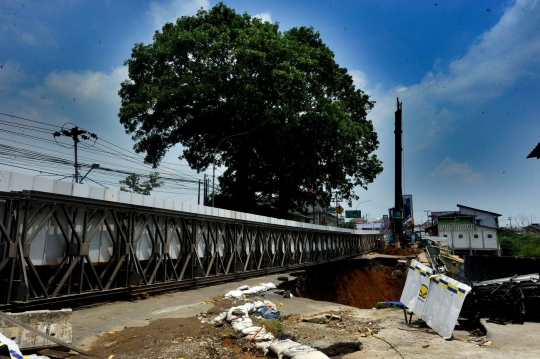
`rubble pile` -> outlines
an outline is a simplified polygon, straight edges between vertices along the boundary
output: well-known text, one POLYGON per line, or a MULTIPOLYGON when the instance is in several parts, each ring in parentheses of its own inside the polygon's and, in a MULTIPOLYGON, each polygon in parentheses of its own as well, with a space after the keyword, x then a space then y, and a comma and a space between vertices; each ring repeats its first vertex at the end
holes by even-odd
MULTIPOLYGON (((280 320, 281 316, 275 304, 267 300, 261 300, 258 298, 250 299, 248 295, 255 295, 271 289, 277 289, 273 283, 264 283, 254 287, 242 286, 225 294, 226 298, 242 299, 246 302, 242 305, 231 307, 228 311, 224 311, 217 316, 212 320, 215 325, 220 325, 225 321, 230 324, 235 331, 250 343, 254 343, 256 348, 261 351, 266 355, 270 353, 281 358, 310 359, 322 359, 329 357, 312 347, 298 343, 289 339, 277 340, 273 334, 267 331, 264 326, 255 326, 250 316, 251 315, 259 319, 275 319, 280 320)), ((286 298, 293 298, 292 294, 288 291, 279 291, 286 298)), ((206 322, 206 319, 201 319, 201 322, 206 322)))

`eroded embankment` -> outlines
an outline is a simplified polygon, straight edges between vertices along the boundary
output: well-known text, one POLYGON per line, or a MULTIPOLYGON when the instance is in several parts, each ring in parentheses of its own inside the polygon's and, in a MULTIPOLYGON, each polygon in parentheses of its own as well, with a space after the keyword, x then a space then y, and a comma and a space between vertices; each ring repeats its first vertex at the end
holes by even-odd
POLYGON ((373 259, 352 259, 350 260, 323 264, 309 268, 299 275, 294 289, 297 296, 318 300, 338 303, 360 308, 371 308, 376 306, 379 301, 399 301, 405 282, 407 271, 407 264, 402 261, 384 261, 373 259))

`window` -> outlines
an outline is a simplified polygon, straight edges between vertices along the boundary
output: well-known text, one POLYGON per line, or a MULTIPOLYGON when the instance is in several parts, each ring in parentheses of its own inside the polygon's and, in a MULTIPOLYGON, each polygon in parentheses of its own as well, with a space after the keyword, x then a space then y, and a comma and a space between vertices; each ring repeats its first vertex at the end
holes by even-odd
POLYGON ((478 234, 474 234, 474 238, 478 238, 479 237, 478 234))
POLYGON ((492 234, 488 234, 487 237, 488 238, 492 238, 492 234))
POLYGON ((458 237, 460 238, 463 238, 463 235, 461 234, 460 233, 458 237))

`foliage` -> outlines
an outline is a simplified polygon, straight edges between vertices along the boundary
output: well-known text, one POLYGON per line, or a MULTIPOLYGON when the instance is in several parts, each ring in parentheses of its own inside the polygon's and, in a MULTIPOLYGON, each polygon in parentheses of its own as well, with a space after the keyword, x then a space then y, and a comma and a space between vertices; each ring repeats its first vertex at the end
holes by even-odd
POLYGON ((397 305, 382 302, 378 302, 375 308, 378 309, 386 309, 388 308, 392 310, 400 310, 403 308, 397 305))
POLYGON ((499 241, 501 249, 501 255, 505 256, 528 257, 540 257, 540 237, 537 236, 531 233, 519 233, 517 230, 503 228, 499 236, 499 241))
POLYGON ((228 168, 220 178, 220 196, 231 198, 237 203, 253 205, 263 203, 278 210, 278 216, 285 218, 289 209, 302 211, 309 205, 328 205, 333 194, 351 203, 357 196, 354 192, 355 185, 366 188, 382 170, 382 164, 373 152, 378 148, 378 140, 371 121, 365 118, 374 103, 367 94, 354 87, 352 77, 335 62, 333 53, 322 41, 319 34, 313 28, 301 27, 279 32, 278 25, 240 14, 220 3, 208 11, 201 10, 194 16, 179 18, 175 24, 169 23, 155 33, 153 44, 135 44, 131 57, 124 62, 128 67, 129 79, 123 82, 119 94, 121 98, 120 121, 136 143, 135 150, 146 154, 145 161, 156 167, 169 149, 178 144, 183 146, 183 157, 196 171, 204 171, 215 162, 228 168))
POLYGON ((240 339, 241 337, 240 333, 236 332, 232 327, 228 327, 230 328, 224 329, 225 330, 221 331, 220 336, 223 338, 227 338, 240 339))
POLYGON ((350 221, 348 222, 342 223, 338 225, 338 227, 351 229, 355 229, 357 228, 356 225, 357 223, 354 221, 350 221))
POLYGON ((259 321, 254 324, 256 326, 262 327, 264 325, 266 331, 270 333, 275 337, 277 338, 279 333, 283 330, 283 326, 282 322, 278 319, 264 319, 259 321))
POLYGON ((157 188, 164 184, 164 182, 158 180, 159 176, 159 172, 153 172, 149 175, 149 179, 141 182, 141 179, 139 175, 133 174, 127 176, 125 180, 118 181, 125 186, 121 186, 120 189, 122 191, 141 194, 146 195, 150 195, 151 191, 155 188, 157 188))

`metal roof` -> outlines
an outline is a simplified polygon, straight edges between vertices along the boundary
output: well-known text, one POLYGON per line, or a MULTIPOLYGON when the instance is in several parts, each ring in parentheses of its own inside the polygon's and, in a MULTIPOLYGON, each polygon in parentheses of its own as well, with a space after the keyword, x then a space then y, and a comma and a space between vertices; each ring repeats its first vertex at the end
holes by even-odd
POLYGON ((471 209, 477 211, 488 213, 498 216, 502 216, 502 215, 497 213, 480 209, 475 208, 468 206, 458 204, 456 205, 460 208, 463 207, 471 209))

